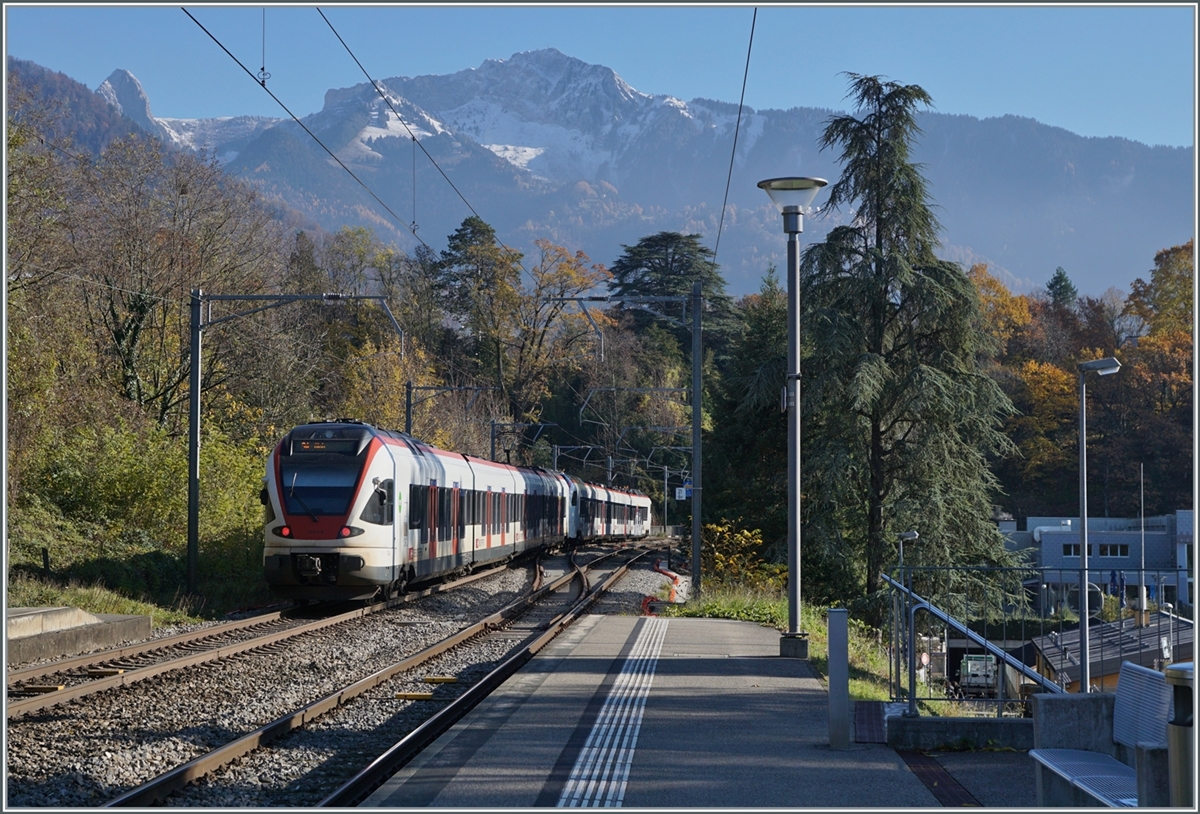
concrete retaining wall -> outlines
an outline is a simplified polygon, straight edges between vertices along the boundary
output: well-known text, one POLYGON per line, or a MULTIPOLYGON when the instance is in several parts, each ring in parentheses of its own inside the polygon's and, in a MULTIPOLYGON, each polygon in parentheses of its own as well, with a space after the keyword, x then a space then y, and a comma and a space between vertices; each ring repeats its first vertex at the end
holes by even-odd
POLYGON ((98 614, 96 622, 8 640, 6 658, 8 665, 23 663, 39 659, 54 659, 112 647, 124 642, 148 638, 151 633, 151 620, 149 616, 131 616, 111 614, 98 614))
POLYGON ((901 716, 889 716, 886 720, 887 743, 891 748, 909 750, 970 750, 988 748, 1006 748, 1023 751, 1033 748, 1033 720, 1025 718, 929 717, 908 718, 901 716))

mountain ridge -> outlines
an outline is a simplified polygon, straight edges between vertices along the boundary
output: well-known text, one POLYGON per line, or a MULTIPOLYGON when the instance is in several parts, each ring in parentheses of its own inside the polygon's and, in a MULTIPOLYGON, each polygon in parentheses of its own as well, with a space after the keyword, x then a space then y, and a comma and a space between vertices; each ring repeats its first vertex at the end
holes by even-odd
MULTIPOLYGON (((727 209, 721 213, 738 105, 699 97, 690 101, 636 91, 609 67, 588 64, 555 50, 542 48, 445 75, 394 76, 376 83, 388 96, 390 108, 370 82, 326 91, 323 108, 301 119, 395 214, 389 214, 291 120, 239 116, 216 119, 154 119, 143 93, 124 100, 116 87, 138 83, 110 79, 109 101, 144 112, 161 138, 183 149, 208 150, 231 172, 328 229, 366 224, 407 251, 418 245, 409 227, 416 224, 422 239, 439 245, 474 210, 492 225, 506 244, 531 254, 534 238, 546 238, 608 264, 643 236, 666 230, 703 234, 706 245, 720 247, 718 259, 732 294, 754 292, 770 263, 782 268, 786 244, 777 213, 755 185, 758 179, 798 173, 836 180, 840 172, 835 155, 818 147, 821 130, 834 111, 800 106, 784 109, 743 109, 727 209)), ((1063 266, 1082 293, 1097 296, 1110 286, 1124 288, 1152 267, 1155 252, 1191 238, 1195 204, 1191 147, 1150 146, 1118 137, 1085 137, 1014 114, 987 118, 923 111, 913 159, 922 164, 943 230, 940 256, 967 266, 982 261, 1016 292, 1030 292, 1063 266)), ((818 241, 850 213, 829 211, 806 217, 804 242, 818 241)))

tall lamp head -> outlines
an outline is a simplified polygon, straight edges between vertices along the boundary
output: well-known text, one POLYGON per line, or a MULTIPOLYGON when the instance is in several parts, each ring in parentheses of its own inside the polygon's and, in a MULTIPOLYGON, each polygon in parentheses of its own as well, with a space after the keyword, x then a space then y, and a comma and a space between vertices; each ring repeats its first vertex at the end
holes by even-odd
POLYGON ((1108 357, 1078 364, 1078 369, 1082 372, 1094 372, 1101 376, 1106 375, 1110 375, 1118 372, 1121 366, 1119 360, 1114 357, 1108 357))
POLYGON ((790 234, 803 232, 802 215, 808 213, 813 200, 821 188, 829 183, 824 179, 812 177, 781 177, 761 181, 756 185, 765 191, 784 217, 784 231, 790 234))

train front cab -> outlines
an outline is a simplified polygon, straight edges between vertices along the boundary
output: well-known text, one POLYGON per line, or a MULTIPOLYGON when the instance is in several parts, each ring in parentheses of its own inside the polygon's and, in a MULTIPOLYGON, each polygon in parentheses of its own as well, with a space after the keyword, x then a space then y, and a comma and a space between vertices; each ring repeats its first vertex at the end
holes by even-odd
POLYGON ((397 542, 398 493, 396 487, 396 463, 390 448, 372 427, 354 422, 331 422, 297 427, 280 442, 270 459, 262 497, 265 513, 264 577, 274 593, 284 598, 303 600, 369 599, 383 588, 385 592, 403 577, 397 542))

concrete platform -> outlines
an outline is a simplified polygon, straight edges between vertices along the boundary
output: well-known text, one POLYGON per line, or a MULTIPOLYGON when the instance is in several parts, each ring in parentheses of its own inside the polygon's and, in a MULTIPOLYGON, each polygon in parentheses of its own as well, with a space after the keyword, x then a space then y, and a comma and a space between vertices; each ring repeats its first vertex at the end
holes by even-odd
POLYGON ((969 759, 938 755, 920 767, 886 744, 857 743, 836 752, 828 744, 828 693, 807 660, 779 657, 779 632, 755 624, 735 621, 598 615, 583 619, 363 803, 361 807, 412 808, 430 806, 464 808, 587 806, 603 805, 639 808, 926 808, 950 804, 928 784, 950 777, 942 766, 960 766, 964 779, 960 797, 987 806, 1031 806, 1020 792, 1033 786, 1032 761, 1023 753, 976 753, 969 759))
POLYGON ((7 629, 6 663, 10 665, 75 655, 114 646, 123 642, 148 638, 151 633, 151 620, 149 616, 106 614, 94 615, 73 607, 55 607, 51 608, 8 608, 5 612, 7 629))

